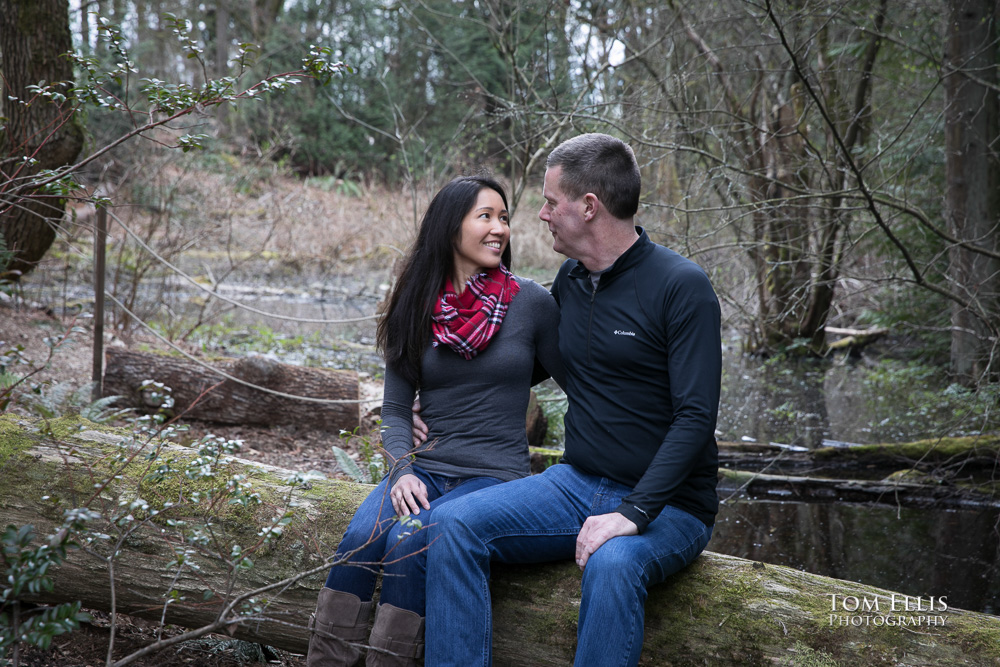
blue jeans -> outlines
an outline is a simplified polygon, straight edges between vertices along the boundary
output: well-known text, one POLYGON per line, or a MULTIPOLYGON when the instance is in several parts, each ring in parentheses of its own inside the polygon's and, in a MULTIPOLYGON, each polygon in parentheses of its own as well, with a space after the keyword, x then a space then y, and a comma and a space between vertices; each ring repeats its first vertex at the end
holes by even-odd
MULTIPOLYGON (((449 666, 456 667, 490 666, 492 661, 492 625, 489 585, 490 561, 526 563, 574 559, 577 534, 587 517, 613 512, 632 488, 601 477, 587 475, 566 464, 558 464, 535 476, 521 479, 452 502, 436 511, 430 533, 428 572, 425 667, 449 666)), ((590 557, 583 574, 575 665, 582 667, 636 666, 642 649, 646 589, 686 566, 699 555, 711 538, 712 528, 686 512, 667 506, 641 535, 616 537, 606 542, 590 557)))
POLYGON ((441 505, 477 490, 499 484, 501 480, 490 477, 452 478, 429 473, 413 464, 412 471, 427 487, 430 510, 421 509, 420 514, 410 516, 419 520, 423 527, 418 529, 404 521, 398 521, 389 496, 389 478, 383 479, 362 503, 352 519, 336 552, 336 560, 347 558, 346 562, 333 565, 325 584, 327 588, 357 595, 363 603, 372 599, 380 566, 383 572, 380 601, 425 616, 425 577, 427 554, 428 525, 432 516, 441 505))

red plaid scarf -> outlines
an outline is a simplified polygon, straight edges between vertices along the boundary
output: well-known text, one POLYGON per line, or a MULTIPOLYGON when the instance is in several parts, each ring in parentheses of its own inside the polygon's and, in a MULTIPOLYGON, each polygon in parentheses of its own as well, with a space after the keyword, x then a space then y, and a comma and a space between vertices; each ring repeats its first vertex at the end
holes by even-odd
POLYGON ((461 296, 456 294, 450 278, 446 280, 445 286, 436 304, 432 318, 433 345, 445 344, 466 359, 471 359, 486 348, 491 338, 500 327, 512 299, 518 292, 520 287, 506 267, 501 266, 470 277, 461 296))

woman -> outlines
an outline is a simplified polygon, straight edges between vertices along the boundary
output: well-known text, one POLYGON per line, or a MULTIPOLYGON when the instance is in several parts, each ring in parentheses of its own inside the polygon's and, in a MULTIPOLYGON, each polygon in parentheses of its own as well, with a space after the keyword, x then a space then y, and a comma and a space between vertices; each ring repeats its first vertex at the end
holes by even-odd
POLYGON ((311 636, 307 665, 311 667, 357 664, 361 651, 346 642, 365 643, 378 567, 384 570, 380 600, 370 638, 367 666, 413 665, 422 656, 426 532, 418 529, 431 521, 437 505, 482 488, 528 475, 530 469, 524 419, 537 360, 561 385, 564 375, 557 347, 558 307, 549 293, 538 284, 510 274, 509 220, 505 192, 498 182, 486 177, 462 177, 449 182, 431 201, 377 331, 377 342, 386 359, 385 393, 382 412, 382 443, 393 464, 389 474, 359 507, 335 556, 350 562, 333 566, 312 619, 312 627, 341 639, 311 636), (419 389, 422 417, 429 427, 428 445, 413 449, 411 406, 419 389))

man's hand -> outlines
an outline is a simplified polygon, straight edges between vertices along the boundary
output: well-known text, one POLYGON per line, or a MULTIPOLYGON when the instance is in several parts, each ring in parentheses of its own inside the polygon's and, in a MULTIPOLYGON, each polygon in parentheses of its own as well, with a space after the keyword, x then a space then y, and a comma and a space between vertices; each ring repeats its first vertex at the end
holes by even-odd
POLYGON ((638 526, 618 512, 612 512, 607 514, 592 516, 586 520, 578 535, 576 546, 576 562, 583 571, 590 556, 608 540, 614 537, 621 536, 638 535, 638 526))
POLYGON ((425 485, 419 478, 412 474, 405 474, 400 477, 392 487, 390 494, 390 498, 397 515, 401 517, 420 513, 420 506, 429 511, 430 507, 427 497, 427 490, 425 485))
POLYGON ((412 436, 414 448, 420 447, 428 438, 429 429, 425 422, 421 419, 420 414, 421 407, 419 397, 414 400, 412 408, 412 436))

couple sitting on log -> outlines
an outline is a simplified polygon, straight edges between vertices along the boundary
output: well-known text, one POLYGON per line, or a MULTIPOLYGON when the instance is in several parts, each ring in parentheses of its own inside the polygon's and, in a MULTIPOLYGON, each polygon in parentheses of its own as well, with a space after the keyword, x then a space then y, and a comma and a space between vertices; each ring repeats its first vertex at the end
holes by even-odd
POLYGON ((386 361, 382 443, 395 464, 360 507, 336 553, 339 564, 332 567, 311 623, 309 667, 358 664, 367 642, 367 665, 491 665, 490 562, 529 563, 574 558, 583 572, 575 665, 637 665, 642 647, 646 590, 694 560, 709 542, 718 505, 715 429, 721 378, 720 308, 705 272, 694 263, 655 243, 634 222, 640 196, 640 170, 630 146, 605 134, 584 134, 563 143, 548 156, 540 218, 549 226, 554 250, 567 256, 549 292, 535 282, 511 274, 509 209, 503 187, 491 178, 478 176, 453 179, 431 201, 377 333, 386 361), (530 386, 549 374, 568 394, 563 461, 531 477, 524 424, 530 386), (373 598, 379 566, 384 573, 377 611, 373 598), (419 414, 411 408, 419 391, 419 414))

